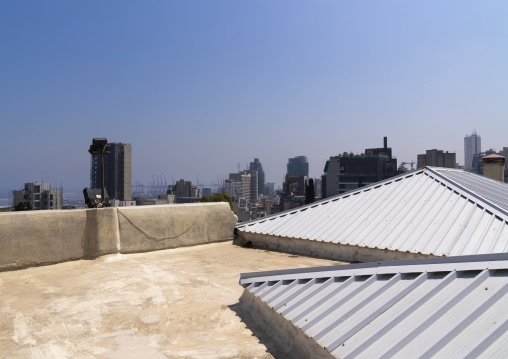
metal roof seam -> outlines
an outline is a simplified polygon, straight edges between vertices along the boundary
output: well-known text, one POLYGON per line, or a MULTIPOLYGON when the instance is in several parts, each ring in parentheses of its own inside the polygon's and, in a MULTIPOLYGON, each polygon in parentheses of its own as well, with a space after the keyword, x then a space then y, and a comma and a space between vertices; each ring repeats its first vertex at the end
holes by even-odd
POLYGON ((491 296, 485 301, 453 329, 443 336, 437 343, 422 354, 422 357, 429 357, 434 356, 453 338, 457 337, 465 328, 469 326, 478 318, 490 307, 495 303, 499 301, 504 295, 508 293, 508 282, 503 286, 495 290, 495 294, 491 296))
POLYGON ((488 271, 484 270, 473 280, 458 291, 454 293, 446 302, 442 302, 437 306, 434 309, 433 313, 425 317, 422 322, 417 325, 412 331, 407 331, 405 336, 380 357, 386 358, 390 358, 399 352, 408 344, 420 335, 425 330, 435 323, 440 317, 460 301, 463 295, 471 292, 478 284, 484 282, 488 275, 488 271))

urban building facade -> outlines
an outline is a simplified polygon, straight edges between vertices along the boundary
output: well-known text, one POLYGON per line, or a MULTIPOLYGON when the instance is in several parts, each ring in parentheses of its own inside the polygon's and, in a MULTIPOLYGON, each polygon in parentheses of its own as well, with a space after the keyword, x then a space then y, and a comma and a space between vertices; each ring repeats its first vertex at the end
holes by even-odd
POLYGON ((304 176, 308 177, 309 175, 309 165, 306 156, 296 156, 298 157, 290 158, 288 159, 287 170, 287 175, 292 176, 304 176))
POLYGON ((364 154, 358 155, 345 153, 342 155, 332 157, 326 162, 322 179, 322 198, 325 198, 340 194, 397 175, 397 160, 392 157, 392 149, 387 146, 387 137, 384 137, 384 147, 366 149, 364 154))
POLYGON ((255 203, 258 199, 258 172, 255 170, 245 170, 238 173, 229 173, 229 180, 226 184, 226 193, 230 195, 236 202, 243 198, 247 203, 255 203), (236 184, 232 183, 236 181, 236 184))
MULTIPOLYGON (((108 143, 109 150, 109 154, 104 155, 104 167, 105 177, 104 175, 105 188, 111 199, 116 199, 122 201, 132 201, 132 150, 130 144, 118 143, 108 143)), ((91 162, 91 188, 102 188, 102 168, 100 155, 92 155, 91 162)))
POLYGON ((470 135, 466 135, 464 138, 464 164, 467 170, 471 171, 474 167, 473 166, 473 156, 481 153, 481 138, 475 131, 470 135))
POLYGON ((168 185, 167 195, 174 196, 174 203, 191 203, 200 202, 201 198, 200 191, 197 186, 193 186, 191 181, 186 181, 183 179, 181 179, 173 185, 168 185))
POLYGON ((427 150, 425 154, 419 154, 417 157, 417 169, 419 169, 427 166, 438 167, 452 168, 456 168, 456 153, 451 153, 447 151, 445 152, 442 150, 433 149, 427 150))
POLYGON ((24 204, 29 203, 33 210, 47 210, 62 209, 62 200, 63 198, 62 189, 51 188, 50 183, 40 183, 37 182, 33 183, 24 183, 24 189, 20 190, 13 190, 13 195, 14 199, 13 201, 14 207, 20 203, 24 204))
POLYGON ((285 178, 284 186, 283 188, 283 192, 286 196, 285 197, 301 196, 305 197, 306 189, 308 182, 308 178, 305 176, 290 176, 288 173, 285 178))
POLYGON ((265 189, 264 191, 265 195, 269 196, 273 196, 275 193, 275 183, 271 182, 267 182, 269 183, 265 183, 265 189))
POLYGON ((258 158, 254 158, 254 162, 250 162, 249 169, 250 170, 256 170, 258 173, 258 181, 257 179, 258 185, 258 195, 263 195, 265 194, 264 189, 265 191, 265 174, 262 165, 259 160, 258 158))

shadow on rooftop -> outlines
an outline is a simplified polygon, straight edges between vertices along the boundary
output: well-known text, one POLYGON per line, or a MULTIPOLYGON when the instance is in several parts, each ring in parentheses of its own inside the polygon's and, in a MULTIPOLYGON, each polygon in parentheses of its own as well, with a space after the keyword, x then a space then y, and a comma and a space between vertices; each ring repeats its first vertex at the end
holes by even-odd
POLYGON ((277 359, 291 359, 291 357, 285 353, 283 351, 279 346, 275 340, 266 332, 261 329, 247 312, 243 310, 242 305, 238 302, 228 306, 241 320, 245 325, 247 329, 249 329, 258 340, 260 344, 264 345, 267 353, 268 353, 277 359))

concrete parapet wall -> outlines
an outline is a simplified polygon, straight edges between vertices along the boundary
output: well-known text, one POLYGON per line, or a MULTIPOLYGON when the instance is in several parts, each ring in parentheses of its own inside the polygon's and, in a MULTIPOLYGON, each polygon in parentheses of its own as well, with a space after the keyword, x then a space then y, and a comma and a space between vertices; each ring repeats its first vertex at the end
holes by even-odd
POLYGON ((226 203, 205 203, 201 204, 148 206, 74 210, 61 210, 0 213, 0 271, 60 262, 112 253, 148 251, 230 240, 233 238, 233 229, 237 219, 226 203))
POLYGON ((144 207, 142 212, 137 209, 140 207, 126 207, 119 209, 119 226, 121 242, 121 252, 125 253, 165 249, 229 240, 233 239, 234 227, 237 219, 227 203, 208 203, 169 205, 160 205, 144 207))
POLYGON ((394 250, 373 248, 334 243, 303 239, 282 237, 262 234, 238 231, 237 237, 234 243, 240 245, 244 245, 248 242, 251 242, 253 247, 320 258, 342 261, 357 262, 366 262, 426 258, 435 256, 417 253, 403 252, 394 250))

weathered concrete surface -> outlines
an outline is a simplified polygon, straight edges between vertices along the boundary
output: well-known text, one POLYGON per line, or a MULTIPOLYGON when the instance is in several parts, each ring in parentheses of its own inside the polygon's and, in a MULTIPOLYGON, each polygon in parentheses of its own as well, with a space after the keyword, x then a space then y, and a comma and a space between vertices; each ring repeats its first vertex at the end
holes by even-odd
POLYGON ((146 206, 140 212, 137 207, 129 207, 119 208, 119 221, 121 244, 121 252, 125 253, 164 249, 229 240, 233 239, 233 230, 237 219, 226 202, 219 203, 205 203, 178 205, 146 206))
POLYGON ((253 248, 258 248, 316 257, 326 259, 354 262, 368 262, 411 259, 435 257, 430 255, 392 250, 347 245, 339 243, 334 243, 294 238, 283 237, 238 231, 237 237, 234 244, 243 245, 251 241, 253 248))
POLYGON ((238 284, 240 272, 246 272, 339 264, 331 261, 238 247, 227 242, 144 253, 105 256, 92 260, 73 261, 54 265, 0 273, 0 358, 177 358, 286 358, 285 354, 274 339, 259 329, 237 301, 244 289, 238 284))
POLYGON ((147 251, 221 241, 232 239, 236 217, 230 209, 228 203, 206 203, 202 204, 168 205, 78 210, 58 210, 0 213, 0 271, 38 265, 54 263, 118 252, 128 252, 147 251))

